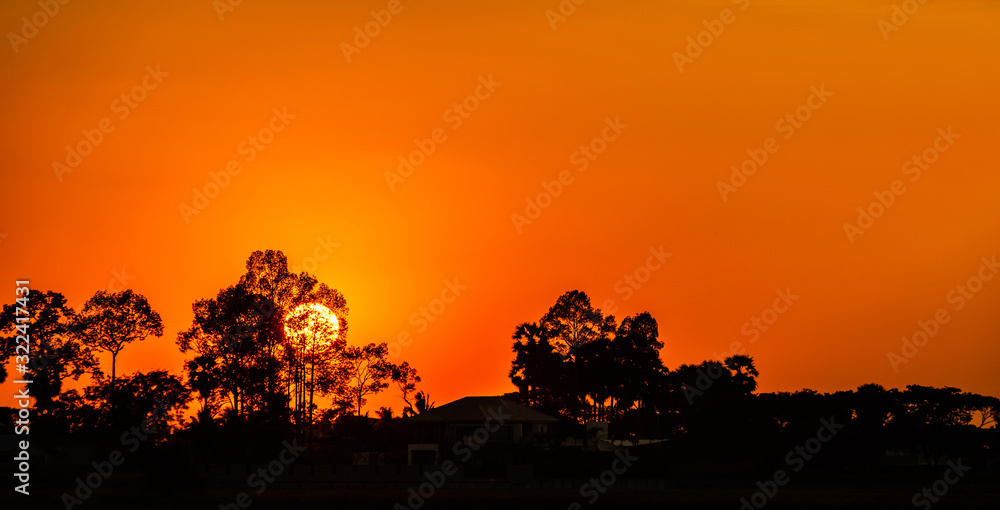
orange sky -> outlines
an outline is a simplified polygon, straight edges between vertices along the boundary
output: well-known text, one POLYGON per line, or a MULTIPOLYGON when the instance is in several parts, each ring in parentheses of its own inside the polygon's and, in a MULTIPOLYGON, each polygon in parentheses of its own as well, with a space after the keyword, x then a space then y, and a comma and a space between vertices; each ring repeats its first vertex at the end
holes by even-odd
POLYGON ((130 286, 147 297, 164 318, 165 336, 127 347, 119 359, 119 373, 164 368, 179 373, 183 362, 173 340, 191 323, 191 303, 237 281, 252 250, 279 249, 345 295, 350 307, 350 344, 392 340, 406 330, 414 338, 399 357, 415 365, 438 404, 464 396, 510 392, 511 333, 518 322, 538 319, 565 290, 583 289, 599 304, 613 299, 617 318, 647 310, 659 321, 667 367, 709 359, 738 341, 758 363, 761 391, 851 389, 863 383, 948 385, 999 396, 1000 280, 989 281, 960 309, 952 291, 978 272, 984 256, 1000 255, 1000 176, 997 169, 1000 9, 989 0, 927 1, 884 38, 879 19, 891 24, 892 1, 584 2, 562 20, 549 15, 561 2, 361 1, 357 2, 245 1, 220 15, 212 1, 67 3, 50 18, 34 0, 4 1, 0 22, 9 44, 0 50, 0 179, 4 192, 0 222, 0 284, 27 277, 34 288, 60 290, 77 306, 124 269, 130 286), (950 320, 896 372, 887 357, 942 307, 950 320), (863 234, 850 237, 844 227, 897 179, 907 188, 863 234), (800 297, 753 343, 744 324, 765 311, 786 290, 800 297), (467 288, 420 332, 410 315, 431 304, 453 278, 467 288), (759 157, 771 137, 767 162, 724 200, 718 186, 753 153, 759 157), (194 216, 182 212, 232 159, 240 171, 194 216), (569 182, 529 225, 511 220, 561 175, 569 182), (652 247, 673 254, 629 296, 623 276, 643 272, 652 247), (87 137, 101 141, 71 172, 52 168, 87 137), (386 178, 418 144, 430 153, 400 182, 386 178), (677 58, 703 30, 723 30, 678 70, 677 58), (935 146, 948 148, 918 176, 906 162, 935 146), (277 131, 249 161, 251 139, 270 125, 277 131), (359 51, 344 51, 366 24, 375 36, 359 51), (582 170, 581 144, 605 149, 582 170), (338 243, 324 261, 307 261, 323 243, 338 243), (397 10, 377 32, 371 11, 397 10), (792 131, 786 114, 809 117, 792 131), (35 32, 21 17, 48 20, 35 32), (959 139, 937 140, 950 127, 959 139), (825 103, 809 96, 823 88, 825 103), (291 115, 272 122, 276 109, 291 115))

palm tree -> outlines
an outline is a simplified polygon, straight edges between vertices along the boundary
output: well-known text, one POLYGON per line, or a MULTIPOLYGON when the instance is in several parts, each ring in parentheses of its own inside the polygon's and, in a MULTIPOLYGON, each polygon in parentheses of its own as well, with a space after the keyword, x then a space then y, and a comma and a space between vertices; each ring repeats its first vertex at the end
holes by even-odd
POLYGON ((422 391, 415 393, 415 402, 414 406, 417 414, 425 412, 435 407, 435 403, 430 401, 429 393, 422 391))
POLYGON ((756 390, 757 386, 756 378, 759 374, 758 370, 755 368, 753 358, 746 355, 733 355, 725 359, 725 365, 732 373, 734 382, 743 390, 744 394, 748 395, 752 393, 756 390))

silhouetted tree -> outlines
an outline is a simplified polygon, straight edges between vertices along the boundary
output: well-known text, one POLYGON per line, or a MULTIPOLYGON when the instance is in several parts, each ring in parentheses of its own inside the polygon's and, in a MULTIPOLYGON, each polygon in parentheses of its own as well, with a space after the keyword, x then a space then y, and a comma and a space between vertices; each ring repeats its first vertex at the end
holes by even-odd
POLYGON ((402 399, 407 406, 402 410, 402 416, 405 417, 416 414, 412 403, 408 400, 408 395, 415 390, 416 386, 421 380, 417 373, 416 369, 411 367, 407 361, 392 367, 391 379, 396 384, 402 395, 402 399))
POLYGON ((516 328, 512 337, 515 341, 512 348, 515 355, 509 375, 513 383, 517 388, 520 396, 519 401, 526 405, 534 406, 546 411, 563 415, 576 415, 579 409, 578 399, 573 393, 570 386, 568 364, 552 344, 547 330, 534 323, 523 323, 516 328))
POLYGON ((658 338, 658 323, 647 311, 623 320, 610 344, 611 358, 612 362, 608 368, 614 376, 612 393, 617 401, 616 406, 622 411, 632 408, 637 402, 640 408, 652 400, 662 381, 666 371, 659 354, 664 345, 658 338))
POLYGON ((362 406, 367 402, 366 396, 379 393, 389 386, 388 381, 392 374, 392 365, 388 360, 388 346, 385 342, 377 344, 371 343, 365 346, 349 346, 344 350, 343 359, 349 375, 350 384, 349 385, 357 411, 357 416, 361 417, 362 406))
POLYGON ((607 338, 614 330, 614 316, 604 317, 600 309, 592 307, 588 294, 577 290, 564 293, 541 319, 539 326, 545 329, 554 346, 566 358, 573 359, 577 350, 584 345, 602 338, 607 338))
POLYGON ((871 432, 883 429, 902 409, 899 392, 894 389, 890 391, 878 384, 871 383, 859 386, 853 394, 853 408, 858 426, 864 430, 871 432))
POLYGON ((197 392, 202 404, 201 408, 197 414, 198 423, 211 426, 219 409, 220 396, 218 392, 221 382, 216 367, 216 359, 208 355, 200 355, 186 362, 185 366, 188 376, 189 385, 197 392))
POLYGON ((132 342, 144 340, 150 336, 162 337, 163 329, 161 317, 149 304, 145 297, 128 289, 123 291, 111 293, 104 291, 99 291, 86 302, 79 318, 84 343, 96 349, 109 352, 112 357, 112 366, 110 384, 110 407, 114 410, 115 403, 114 394, 116 386, 116 366, 117 356, 126 345, 132 342))
MULTIPOLYGON (((326 307, 337 318, 337 331, 332 341, 327 341, 327 348, 305 351, 306 356, 301 360, 305 362, 309 370, 309 379, 307 384, 309 392, 309 402, 306 406, 309 417, 307 427, 311 430, 311 417, 316 411, 313 401, 315 393, 332 398, 335 408, 340 408, 343 400, 347 397, 347 383, 348 375, 341 359, 346 342, 348 327, 347 319, 348 309, 345 297, 338 290, 331 288, 324 283, 316 283, 310 280, 311 276, 304 274, 299 278, 298 293, 293 300, 291 311, 297 310, 299 305, 313 303, 326 307)), ((300 329, 295 324, 289 328, 294 331, 300 329)), ((298 348, 285 351, 292 353, 300 351, 298 348)), ((290 318, 290 314, 284 315, 286 322, 290 318)), ((322 335, 318 335, 317 341, 322 342, 322 335)))
POLYGON ((979 414, 980 422, 977 426, 979 428, 987 428, 990 426, 996 426, 1000 425, 1000 399, 994 397, 967 393, 962 395, 967 403, 967 408, 975 414, 979 414))
POLYGON ((916 385, 908 385, 902 396, 908 418, 917 423, 934 427, 956 426, 968 424, 972 419, 972 412, 968 405, 968 401, 962 397, 961 390, 951 387, 938 388, 916 385))
MULTIPOLYGON (((286 342, 284 327, 284 316, 297 305, 305 302, 303 296, 315 287, 317 280, 310 275, 303 273, 293 273, 289 271, 286 256, 279 250, 258 250, 251 253, 245 264, 246 270, 239 283, 249 295, 253 295, 262 314, 261 323, 255 330, 258 346, 264 350, 267 358, 277 360, 281 354, 279 351, 286 342)), ((294 378, 295 374, 294 358, 284 356, 285 367, 279 370, 278 375, 262 378, 263 389, 259 392, 264 397, 264 405, 277 400, 274 396, 279 392, 286 392, 286 397, 281 400, 286 412, 290 410, 295 398, 294 378)), ((277 409, 267 409, 269 414, 275 415, 277 409)))
POLYGON ((307 438, 311 437, 314 408, 314 397, 317 388, 316 379, 317 370, 322 374, 334 370, 330 363, 339 356, 345 344, 344 340, 338 337, 338 327, 317 309, 312 307, 296 307, 286 317, 286 328, 291 331, 287 345, 286 352, 291 361, 295 391, 295 406, 297 423, 307 438), (305 403, 308 394, 308 404, 305 403))
POLYGON ((732 355, 725 359, 725 365, 730 371, 734 382, 744 395, 749 395, 755 391, 757 387, 756 377, 760 374, 755 367, 753 358, 746 355, 732 355))
POLYGON ((382 406, 377 412, 378 419, 382 422, 389 422, 393 419, 393 414, 392 409, 388 407, 382 406))
POLYGON ((184 422, 184 415, 191 397, 191 391, 179 378, 162 370, 157 370, 146 373, 139 372, 118 378, 116 391, 111 391, 110 382, 102 381, 85 389, 83 404, 99 409, 109 406, 114 394, 128 395, 128 404, 115 407, 111 416, 106 423, 109 431, 117 436, 122 433, 117 429, 121 427, 142 426, 143 422, 153 433, 154 442, 160 442, 184 422))
MULTIPOLYGON (((252 294, 262 299, 268 310, 268 326, 261 329, 264 344, 270 355, 277 355, 277 349, 288 347, 284 324, 288 312, 305 303, 319 303, 331 310, 338 319, 338 340, 346 341, 348 328, 346 299, 340 292, 321 283, 307 273, 293 273, 289 271, 286 257, 280 250, 253 251, 246 263, 247 272, 241 277, 240 283, 252 294)), ((326 365, 317 364, 315 368, 321 370, 315 374, 314 387, 321 389, 324 394, 339 393, 342 385, 343 375, 326 365)), ((281 378, 288 395, 286 402, 289 407, 296 399, 295 376, 299 367, 290 349, 283 349, 285 366, 281 378)), ((272 377, 265 380, 265 393, 271 394, 278 389, 279 378, 272 377)))
MULTIPOLYGON (((539 406, 548 411, 570 416, 581 421, 585 419, 588 400, 607 400, 606 374, 602 374, 608 342, 615 329, 614 316, 605 317, 599 309, 593 307, 586 293, 576 290, 562 294, 538 323, 523 323, 516 328, 513 337, 516 341, 513 348, 516 355, 509 375, 521 394, 521 400, 539 406), (581 373, 588 379, 581 383, 581 373)), ((590 415, 594 415, 593 407, 600 405, 592 401, 590 415)))
MULTIPOLYGON (((277 378, 281 365, 269 345, 270 340, 276 333, 268 330, 275 327, 264 301, 246 291, 242 284, 222 289, 216 298, 199 300, 192 305, 194 316, 190 329, 178 334, 177 343, 182 353, 192 351, 197 355, 186 364, 189 379, 197 382, 199 391, 208 391, 203 397, 204 404, 215 401, 215 395, 225 396, 236 419, 264 411, 268 397, 266 380, 277 378)), ((214 415, 214 410, 205 410, 214 415)))
POLYGON ((285 255, 278 250, 254 251, 247 259, 245 273, 238 284, 224 289, 214 299, 200 300, 193 305, 195 317, 190 328, 177 337, 182 352, 194 351, 197 355, 186 364, 189 376, 202 395, 203 409, 198 416, 215 416, 215 404, 223 395, 229 402, 227 415, 241 421, 286 422, 293 411, 299 431, 306 432, 313 415, 315 394, 333 395, 335 406, 346 397, 345 374, 337 362, 337 352, 346 340, 348 309, 343 295, 307 274, 289 272, 285 255), (310 346, 323 343, 330 332, 313 331, 310 338, 290 336, 287 331, 300 332, 312 318, 290 317, 289 312, 306 303, 317 303, 327 307, 337 318, 336 340, 327 343, 328 348, 318 349, 310 346))
POLYGON ((936 388, 918 385, 908 385, 901 397, 906 412, 899 419, 912 431, 913 437, 928 461, 935 465, 946 459, 949 441, 955 437, 955 430, 958 426, 970 424, 972 417, 972 410, 959 389, 951 387, 936 388))
POLYGON ((245 288, 249 294, 259 296, 268 301, 278 308, 287 310, 299 302, 299 298, 313 288, 316 283, 316 279, 304 273, 298 274, 289 271, 286 257, 280 250, 259 250, 251 253, 246 262, 246 272, 241 278, 239 284, 245 288))
MULTIPOLYGON (((31 393, 35 400, 35 407, 43 417, 48 414, 57 406, 55 400, 62 391, 63 381, 67 378, 77 380, 86 373, 101 374, 98 363, 89 346, 82 343, 79 335, 75 334, 76 315, 62 294, 50 291, 32 291, 28 297, 30 306, 20 307, 28 313, 17 314, 18 305, 5 305, 0 313, 0 345, 13 345, 18 342, 27 345, 30 359, 27 365, 26 378, 32 381, 31 393), (29 339, 26 344, 15 341, 19 335, 29 339), (29 318, 28 322, 18 321, 17 317, 29 318), (26 328, 17 328, 21 324, 29 324, 26 328), (28 334, 22 335, 21 330, 28 334)), ((24 351, 20 349, 16 354, 21 355, 24 351)))
POLYGON ((8 360, 15 355, 15 343, 16 335, 8 336, 0 335, 0 359, 6 360, 5 362, 0 364, 0 384, 6 381, 7 376, 6 361, 8 360))
POLYGON ((415 394, 415 402, 414 407, 417 414, 420 414, 434 408, 435 404, 430 398, 429 394, 423 391, 420 391, 415 394))

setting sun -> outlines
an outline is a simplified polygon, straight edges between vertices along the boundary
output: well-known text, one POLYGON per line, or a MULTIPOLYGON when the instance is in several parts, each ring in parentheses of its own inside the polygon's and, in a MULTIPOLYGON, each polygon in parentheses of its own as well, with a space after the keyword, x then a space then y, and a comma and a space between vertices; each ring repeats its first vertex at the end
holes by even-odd
POLYGON ((339 334, 339 322, 335 314, 327 307, 318 303, 308 303, 297 306, 285 316, 285 332, 297 350, 307 355, 329 350, 335 343, 339 334))

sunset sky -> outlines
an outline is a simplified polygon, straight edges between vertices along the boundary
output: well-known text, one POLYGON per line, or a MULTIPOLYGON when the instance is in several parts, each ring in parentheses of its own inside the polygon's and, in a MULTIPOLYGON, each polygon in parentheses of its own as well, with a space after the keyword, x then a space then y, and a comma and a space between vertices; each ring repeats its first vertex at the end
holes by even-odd
MULTIPOLYGON (((968 281, 1000 270, 982 262, 1000 254, 999 146, 1000 4, 985 0, 907 2, 867 1, 561 1, 273 1, 69 2, 50 17, 36 0, 3 1, 0 22, 8 45, 0 50, 0 187, 0 279, 13 303, 15 279, 29 278, 33 289, 62 291, 76 309, 97 290, 119 289, 118 274, 164 317, 165 336, 127 347, 118 358, 118 374, 162 368, 180 374, 183 360, 174 338, 192 322, 191 304, 237 282, 252 250, 276 249, 345 295, 350 309, 348 343, 392 342, 404 331, 414 338, 397 359, 413 364, 438 405, 461 397, 509 392, 512 333, 517 323, 538 320, 563 292, 579 288, 618 319, 647 310, 658 320, 668 368, 720 356, 739 345, 756 360, 761 391, 853 389, 862 383, 946 385, 1000 397, 1000 280, 968 281), (903 364, 891 365, 889 356, 941 310, 949 320, 903 364), (418 315, 455 282, 464 289, 424 326, 418 315), (768 157, 751 176, 734 176, 732 167, 768 157), (773 324, 753 335, 752 320, 762 315, 773 324), (859 220, 859 206, 879 217, 859 220)), ((400 409, 394 390, 385 404, 400 409)))

